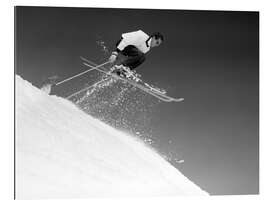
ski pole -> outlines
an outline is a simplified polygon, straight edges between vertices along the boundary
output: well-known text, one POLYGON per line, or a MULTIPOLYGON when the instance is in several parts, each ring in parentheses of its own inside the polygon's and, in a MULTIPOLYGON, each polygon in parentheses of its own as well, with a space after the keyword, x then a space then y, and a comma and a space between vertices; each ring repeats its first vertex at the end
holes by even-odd
POLYGON ((105 81, 102 80, 98 82, 85 88, 78 91, 66 97, 66 99, 69 99, 77 95, 82 92, 87 90, 88 89, 92 88, 98 85, 103 82, 105 81))
POLYGON ((59 82, 55 84, 56 86, 61 84, 70 80, 86 73, 92 70, 94 69, 92 68, 96 69, 105 65, 109 63, 109 61, 108 61, 104 63, 96 66, 96 67, 91 68, 83 72, 71 77, 59 82))

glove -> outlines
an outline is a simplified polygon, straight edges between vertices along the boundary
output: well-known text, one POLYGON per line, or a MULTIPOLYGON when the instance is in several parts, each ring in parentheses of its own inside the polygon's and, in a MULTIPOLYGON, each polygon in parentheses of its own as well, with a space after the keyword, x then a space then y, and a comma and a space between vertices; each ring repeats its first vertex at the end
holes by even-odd
POLYGON ((111 57, 110 55, 109 61, 110 63, 114 63, 115 62, 118 55, 118 53, 116 52, 112 52, 111 57))

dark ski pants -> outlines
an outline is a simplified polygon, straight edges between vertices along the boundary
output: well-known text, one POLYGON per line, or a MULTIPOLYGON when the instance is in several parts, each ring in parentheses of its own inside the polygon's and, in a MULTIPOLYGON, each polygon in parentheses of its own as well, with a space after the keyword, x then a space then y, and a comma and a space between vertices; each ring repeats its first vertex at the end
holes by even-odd
MULTIPOLYGON (((117 64, 121 64, 125 66, 130 68, 132 70, 139 66, 140 65, 145 61, 145 54, 143 53, 137 48, 133 45, 129 45, 126 47, 121 51, 120 52, 122 56, 119 56, 117 62, 118 60, 117 64)), ((116 43, 116 47, 121 42, 122 38, 116 43)))
POLYGON ((132 70, 139 66, 140 65, 145 61, 145 54, 140 51, 139 49, 132 45, 128 45, 130 46, 125 47, 123 51, 119 52, 125 56, 123 60, 122 59, 121 64, 125 66, 130 68, 132 70))

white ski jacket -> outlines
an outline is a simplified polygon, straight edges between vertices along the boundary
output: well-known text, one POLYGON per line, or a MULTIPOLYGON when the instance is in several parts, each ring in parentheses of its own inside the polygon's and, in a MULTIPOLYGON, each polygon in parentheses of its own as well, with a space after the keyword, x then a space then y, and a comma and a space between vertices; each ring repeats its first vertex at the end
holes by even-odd
POLYGON ((127 33, 123 33, 122 35, 122 39, 119 44, 118 43, 117 49, 121 51, 126 47, 129 45, 133 45, 138 48, 141 52, 146 53, 150 50, 150 46, 151 40, 149 36, 141 30, 136 31, 127 33))

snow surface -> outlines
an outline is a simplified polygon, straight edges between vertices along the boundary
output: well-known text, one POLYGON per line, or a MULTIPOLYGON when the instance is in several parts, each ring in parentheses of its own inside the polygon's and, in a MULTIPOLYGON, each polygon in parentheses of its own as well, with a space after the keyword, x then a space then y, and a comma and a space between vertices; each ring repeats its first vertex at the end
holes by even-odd
POLYGON ((16 76, 16 190, 16 199, 64 198, 110 197, 117 196, 146 196, 169 195, 208 195, 183 175, 175 168, 152 149, 139 140, 131 136, 117 130, 88 115, 82 111, 75 105, 69 101, 55 96, 50 96, 21 78, 20 76, 16 76))

